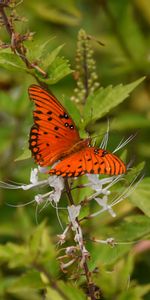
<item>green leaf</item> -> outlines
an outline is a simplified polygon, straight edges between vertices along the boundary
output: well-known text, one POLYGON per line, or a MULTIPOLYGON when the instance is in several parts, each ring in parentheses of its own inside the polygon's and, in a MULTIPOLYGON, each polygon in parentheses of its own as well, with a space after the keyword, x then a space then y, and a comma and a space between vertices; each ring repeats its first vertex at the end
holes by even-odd
POLYGON ((35 40, 34 39, 31 44, 31 41, 26 41, 25 44, 27 48, 27 56, 30 62, 31 61, 40 61, 43 56, 45 58, 44 54, 45 55, 47 55, 47 53, 49 50, 50 45, 53 43, 54 36, 51 37, 45 40, 40 39, 39 41, 35 40))
POLYGON ((139 181, 141 177, 139 176, 142 176, 142 173, 145 166, 145 162, 142 162, 140 163, 136 166, 135 166, 130 170, 127 172, 126 177, 127 181, 130 183, 135 180, 136 177, 138 181, 139 178, 139 181), (138 174, 138 179, 137 177, 138 174))
POLYGON ((6 290, 13 284, 15 280, 15 276, 12 276, 12 277, 8 275, 4 277, 2 277, 1 273, 0 276, 0 299, 6 299, 3 297, 5 297, 4 295, 6 294, 6 290))
POLYGON ((48 4, 47 4, 43 2, 40 3, 36 1, 35 3, 32 1, 31 5, 39 16, 43 19, 57 24, 62 24, 71 26, 78 25, 78 24, 80 20, 80 11, 75 7, 74 2, 73 0, 67 0, 64 2, 63 0, 61 4, 60 0, 57 4, 57 1, 53 1, 48 4))
POLYGON ((63 299, 70 300, 85 300, 86 298, 81 290, 82 289, 77 288, 77 286, 75 285, 58 281, 57 283, 56 281, 56 287, 55 291, 53 288, 48 287, 47 289, 46 296, 46 300, 65 300, 63 299))
POLYGON ((118 21, 119 25, 119 30, 120 30, 123 37, 124 42, 129 52, 132 53, 133 61, 140 61, 146 56, 147 48, 147 44, 142 31, 137 20, 135 20, 134 13, 134 7, 132 6, 128 6, 126 2, 126 8, 122 10, 122 12, 121 16, 118 21), (135 50, 139 49, 138 50, 138 51, 135 50))
POLYGON ((45 243, 46 239, 44 242, 43 237, 45 234, 46 233, 45 222, 42 223, 38 226, 37 226, 35 230, 31 236, 29 244, 30 251, 32 256, 33 257, 37 255, 37 253, 44 251, 47 247, 44 246, 46 246, 45 243))
POLYGON ((63 291, 63 293, 67 296, 68 300, 86 300, 86 298, 81 290, 82 289, 79 289, 75 284, 67 283, 66 285, 66 283, 62 281, 58 283, 59 288, 63 291))
POLYGON ((0 245, 0 261, 3 262, 7 262, 10 268, 14 268, 16 267, 25 265, 28 261, 29 257, 27 248, 23 246, 12 244, 14 243, 8 243, 5 245, 0 245))
POLYGON ((9 70, 10 71, 18 71, 18 68, 22 70, 26 70, 26 69, 23 63, 20 58, 16 55, 11 53, 8 53, 0 52, 0 65, 4 68, 9 70))
POLYGON ((124 291, 122 293, 118 298, 117 296, 117 300, 140 300, 147 299, 142 297, 143 296, 149 292, 150 290, 150 284, 146 284, 148 285, 142 285, 132 286, 128 289, 127 289, 124 291))
POLYGON ((149 218, 150 216, 150 183, 150 177, 146 178, 144 178, 139 184, 136 188, 131 194, 129 198, 133 204, 140 208, 149 218))
MULTIPOLYGON (((132 241, 130 242, 135 241, 149 234, 150 234, 150 219, 146 216, 138 215, 134 215, 136 216, 126 217, 124 221, 123 221, 117 226, 113 227, 111 234, 118 242, 120 241, 125 242, 132 241)), ((109 230, 110 232, 110 229, 109 230)))
POLYGON ((31 270, 25 273, 21 276, 20 276, 14 281, 13 285, 12 285, 10 290, 14 292, 23 289, 21 288, 26 288, 39 289, 44 288, 44 284, 41 279, 40 273, 38 271, 34 270, 31 270))
POLYGON ((84 118, 84 126, 87 126, 91 121, 93 122, 107 114, 110 110, 118 105, 122 102, 129 96, 130 92, 140 84, 145 78, 146 77, 143 77, 129 84, 125 85, 119 84, 121 85, 114 86, 116 87, 109 86, 105 88, 99 88, 94 94, 89 96, 85 105, 84 110, 83 116, 84 118))
POLYGON ((46 296, 45 300, 54 300, 52 299, 59 300, 64 300, 63 294, 61 297, 61 293, 60 293, 56 290, 55 290, 52 288, 48 287, 46 290, 46 296))
POLYGON ((65 44, 59 46, 49 53, 48 54, 42 61, 42 68, 44 68, 46 70, 54 61, 63 47, 64 45, 65 44))
POLYGON ((15 161, 19 161, 31 158, 31 151, 27 148, 29 147, 26 147, 21 155, 16 158, 15 161))
POLYGON ((56 83, 69 74, 72 73, 72 69, 71 71, 68 61, 68 60, 62 57, 56 57, 52 64, 45 70, 47 74, 47 78, 44 79, 36 70, 35 72, 37 77, 38 76, 40 80, 50 85, 54 84, 56 83))
POLYGON ((136 112, 136 114, 134 113, 128 112, 124 112, 116 116, 118 117, 114 119, 111 124, 111 129, 117 130, 118 131, 125 130, 129 130, 134 129, 132 130, 139 129, 150 128, 150 123, 149 118, 145 115, 140 114, 136 112))
POLYGON ((97 227, 95 231, 95 235, 98 236, 102 235, 106 237, 107 236, 108 238, 108 234, 109 232, 109 237, 112 237, 117 244, 117 245, 113 246, 106 244, 100 243, 94 244, 90 244, 91 248, 90 250, 91 256, 90 267, 91 269, 95 268, 97 264, 104 264, 109 265, 113 264, 119 259, 125 255, 125 253, 129 252, 132 246, 132 242, 142 238, 150 234, 150 219, 145 216, 138 215, 134 216, 128 217, 125 220, 118 224, 118 226, 108 226, 108 225, 97 227), (127 242, 131 242, 131 244, 129 243, 127 242))
POLYGON ((91 254, 91 259, 89 263, 90 269, 92 270, 96 268, 98 264, 110 265, 115 263, 116 261, 122 257, 130 250, 131 246, 132 245, 123 244, 125 245, 117 245, 113 247, 109 245, 100 243, 101 244, 94 245, 93 250, 92 248, 90 252, 91 254))
MULTIPOLYGON (((15 289, 15 288, 11 290, 12 289, 8 289, 4 292, 7 292, 9 295, 10 296, 9 299, 28 300, 28 299, 37 300, 41 300, 41 296, 38 290, 36 289, 31 288, 27 287, 21 287, 17 289, 15 289)), ((5 299, 7 298, 2 298, 5 299)))
POLYGON ((36 228, 30 238, 29 244, 29 248, 30 256, 32 259, 34 265, 34 261, 39 265, 46 269, 46 270, 55 276, 57 274, 58 270, 58 263, 56 259, 56 252, 53 244, 50 238, 50 233, 45 225, 45 222, 43 222, 36 228))

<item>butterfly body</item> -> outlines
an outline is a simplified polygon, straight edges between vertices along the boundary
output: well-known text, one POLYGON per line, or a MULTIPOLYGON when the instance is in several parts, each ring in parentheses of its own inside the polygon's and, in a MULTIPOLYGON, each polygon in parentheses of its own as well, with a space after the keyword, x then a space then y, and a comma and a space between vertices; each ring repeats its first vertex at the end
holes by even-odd
POLYGON ((41 166, 50 166, 57 162, 57 165, 49 171, 50 175, 54 174, 63 176, 64 177, 76 177, 88 173, 114 175, 118 175, 126 172, 125 164, 116 156, 103 149, 96 148, 91 146, 91 138, 81 139, 75 124, 65 109, 54 96, 41 87, 33 84, 29 89, 29 95, 31 99, 35 104, 35 109, 33 113, 34 120, 34 124, 32 127, 30 132, 29 147, 36 162, 41 166))

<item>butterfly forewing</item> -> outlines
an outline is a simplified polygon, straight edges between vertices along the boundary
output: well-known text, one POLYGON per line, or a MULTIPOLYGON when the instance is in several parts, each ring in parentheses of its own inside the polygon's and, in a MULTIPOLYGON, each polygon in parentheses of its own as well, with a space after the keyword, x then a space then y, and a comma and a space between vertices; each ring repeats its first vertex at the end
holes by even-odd
POLYGON ((100 149, 93 147, 87 147, 82 150, 78 151, 78 152, 71 155, 60 162, 52 169, 49 172, 49 174, 53 174, 60 175, 64 177, 76 177, 87 173, 96 174, 118 175, 123 174, 126 172, 126 167, 124 163, 116 156, 115 155, 108 152, 106 150, 100 149))
POLYGON ((79 134, 75 125, 73 121, 67 112, 54 96, 42 88, 36 85, 32 85, 29 89, 29 94, 30 98, 35 104, 35 109, 33 113, 34 120, 34 124, 31 129, 29 142, 31 150, 36 162, 42 166, 48 166, 65 156, 65 152, 72 148, 80 139, 79 134))

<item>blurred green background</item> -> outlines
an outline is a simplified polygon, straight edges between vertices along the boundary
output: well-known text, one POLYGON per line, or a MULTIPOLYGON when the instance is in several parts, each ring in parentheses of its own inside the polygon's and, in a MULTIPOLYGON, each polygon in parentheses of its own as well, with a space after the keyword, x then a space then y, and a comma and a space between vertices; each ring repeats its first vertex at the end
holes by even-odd
MULTIPOLYGON (((30 59, 34 62, 40 46, 49 40, 47 50, 47 54, 60 45, 65 44, 60 53, 70 62, 71 69, 75 69, 76 64, 75 60, 78 31, 82 28, 95 39, 91 40, 100 85, 105 87, 109 85, 126 84, 146 75, 145 80, 135 89, 127 100, 109 113, 110 125, 110 133, 109 148, 114 149, 121 139, 137 132, 136 138, 128 145, 128 160, 133 159, 135 165, 145 161, 145 177, 149 177, 150 173, 150 46, 150 6, 148 0, 124 0, 120 1, 114 0, 105 1, 85 0, 67 0, 61 1, 55 0, 25 0, 16 9, 18 15, 26 19, 16 23, 16 31, 23 33, 30 31, 35 33, 33 40, 26 42, 30 59), (100 45, 96 40, 103 42, 104 46, 100 45)), ((0 57, 0 180, 9 183, 13 181, 20 183, 29 183, 29 179, 31 167, 35 166, 32 159, 15 161, 23 152, 27 148, 29 131, 32 124, 32 111, 33 107, 28 98, 27 90, 29 85, 36 82, 32 76, 22 69, 12 65, 3 65, 3 56, 0 57)), ((150 275, 150 264, 149 259, 150 244, 148 243, 139 250, 131 263, 129 254, 127 264, 124 260, 125 253, 130 253, 132 247, 127 245, 123 248, 110 248, 106 251, 107 245, 90 246, 92 255, 96 259, 92 265, 101 267, 105 275, 97 276, 97 284, 102 285, 107 295, 106 299, 136 299, 149 299, 150 295, 147 292, 150 275), (131 274, 132 286, 131 291, 124 293, 124 281, 128 279, 127 274, 131 274), (116 262, 116 268, 110 279, 103 269, 112 269, 116 262), (118 277, 125 273, 123 280, 118 277), (111 292, 107 289, 111 285, 111 292)), ((2 246, 8 245, 7 242, 27 247, 30 234, 37 230, 35 214, 36 208, 35 203, 25 207, 9 207, 7 203, 15 205, 31 201, 39 190, 25 191, 0 188, 0 241, 2 246)), ((90 223, 93 236, 107 238, 120 229, 120 236, 128 237, 129 227, 133 233, 130 239, 149 239, 150 217, 150 207, 146 217, 139 208, 133 207, 129 201, 119 207, 116 221, 106 214, 90 223), (131 226, 126 228, 126 217, 131 226), (101 232, 98 224, 101 224, 101 232)), ((41 291, 43 286, 39 287, 40 293, 34 290, 39 279, 31 288, 29 282, 25 285, 26 289, 23 294, 23 283, 20 283, 20 289, 15 289, 13 285, 20 275, 34 269, 30 263, 15 266, 15 255, 21 255, 20 248, 13 250, 9 248, 0 248, 1 269, 0 274, 1 279, 0 286, 0 299, 28 299, 28 292, 32 292, 31 299, 43 299, 41 291)), ((49 206, 37 215, 39 224, 46 219, 46 227, 50 232, 51 240, 46 246, 47 252, 51 244, 56 243, 56 235, 60 234, 61 230, 57 220, 55 210, 49 206)), ((58 99, 69 98, 73 95, 76 83, 72 73, 50 87, 58 99)), ((92 129, 97 134, 107 128, 107 116, 96 123, 92 129)), ((8 35, 2 26, 0 33, 0 38, 3 42, 10 43, 8 35)), ((149 191, 149 180, 148 178, 143 194, 149 191)), ((85 225, 85 231, 88 231, 89 226, 88 221, 85 225)), ((37 274, 32 274, 31 281, 36 278, 37 274)), ((51 299, 48 295, 52 293, 50 290, 45 299, 51 299)), ((52 298, 57 300, 57 294, 52 298)), ((147 194, 147 203, 150 198, 147 194)), ((56 277, 63 276, 57 273, 56 277)))

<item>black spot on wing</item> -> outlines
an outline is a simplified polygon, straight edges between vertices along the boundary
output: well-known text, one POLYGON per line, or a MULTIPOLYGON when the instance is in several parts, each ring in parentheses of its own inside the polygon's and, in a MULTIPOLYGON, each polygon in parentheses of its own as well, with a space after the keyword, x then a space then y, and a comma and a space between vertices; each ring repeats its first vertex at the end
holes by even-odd
POLYGON ((71 125, 69 125, 70 129, 74 129, 74 127, 71 123, 71 125))

